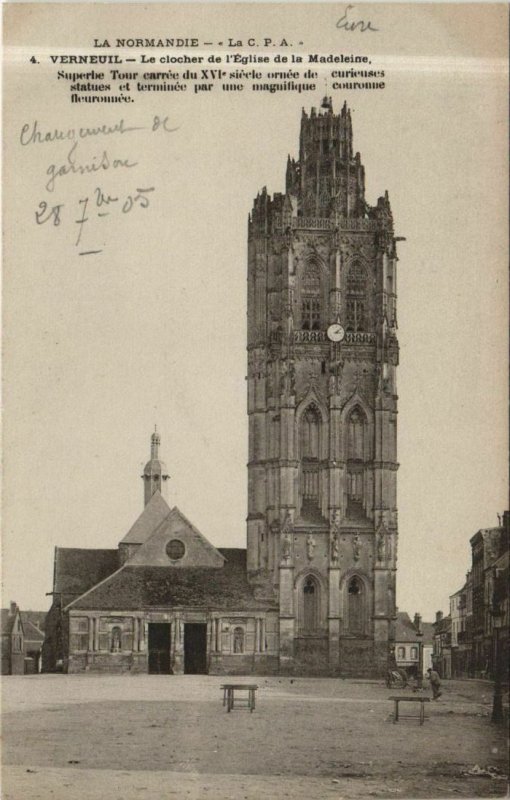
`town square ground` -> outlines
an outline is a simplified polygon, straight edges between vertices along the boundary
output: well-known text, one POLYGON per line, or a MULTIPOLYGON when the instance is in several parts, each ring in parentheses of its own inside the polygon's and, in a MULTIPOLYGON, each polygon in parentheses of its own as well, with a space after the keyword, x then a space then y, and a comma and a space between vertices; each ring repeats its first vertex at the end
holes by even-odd
MULTIPOLYGON (((54 674, 6 678, 3 682, 3 800, 143 800, 147 798, 204 800, 259 800, 263 797, 316 800, 382 797, 406 798, 489 797, 506 795, 508 762, 504 728, 490 722, 492 684, 484 681, 444 681, 441 700, 428 703, 425 724, 421 727, 417 718, 393 721, 392 691, 379 681, 295 678, 258 678, 255 712, 235 708, 230 714, 222 704, 221 676, 103 676, 54 674)), ((403 704, 402 713, 414 713, 415 704, 403 704)))

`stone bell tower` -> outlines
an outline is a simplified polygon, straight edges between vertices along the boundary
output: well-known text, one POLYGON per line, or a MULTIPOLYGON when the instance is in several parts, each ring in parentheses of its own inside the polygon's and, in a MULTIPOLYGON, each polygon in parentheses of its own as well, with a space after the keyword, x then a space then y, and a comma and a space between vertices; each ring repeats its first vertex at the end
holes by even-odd
POLYGON ((166 501, 167 499, 167 484, 169 477, 165 463, 159 457, 159 447, 161 443, 161 438, 155 425, 154 433, 151 436, 150 455, 150 459, 145 465, 142 477, 144 484, 144 501, 146 506, 154 493, 158 490, 166 501))
POLYGON ((371 207, 365 200, 364 170, 359 153, 353 154, 352 116, 346 105, 335 115, 330 97, 323 100, 320 111, 302 112, 298 161, 288 157, 285 193, 268 194, 265 187, 255 199, 248 226, 248 403, 249 425, 248 500, 248 575, 258 595, 279 600, 280 667, 289 671, 355 675, 381 674, 386 668, 395 615, 395 584, 397 551, 396 450, 397 393, 396 240, 387 192, 371 207))

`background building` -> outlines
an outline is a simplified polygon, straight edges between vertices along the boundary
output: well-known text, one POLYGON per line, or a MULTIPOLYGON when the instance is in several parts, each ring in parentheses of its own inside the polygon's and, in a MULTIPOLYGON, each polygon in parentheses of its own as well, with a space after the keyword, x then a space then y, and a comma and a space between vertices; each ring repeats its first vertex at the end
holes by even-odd
POLYGON ((450 615, 444 619, 441 611, 436 616, 434 643, 434 663, 444 677, 487 677, 494 678, 497 664, 501 665, 504 675, 508 676, 509 634, 509 529, 509 511, 500 516, 498 526, 479 530, 470 540, 471 547, 472 565, 462 588, 450 596, 450 615))
POLYGON ((12 602, 9 608, 1 609, 1 674, 31 674, 41 671, 41 659, 44 636, 45 619, 47 612, 29 611, 21 611, 15 602, 12 602))
POLYGON ((397 612, 397 618, 395 626, 395 656, 396 664, 399 669, 405 669, 408 676, 415 677, 419 676, 420 658, 420 647, 422 650, 422 676, 426 675, 427 669, 432 666, 433 641, 434 633, 433 623, 422 622, 420 615, 415 613, 413 622, 406 612, 397 612))

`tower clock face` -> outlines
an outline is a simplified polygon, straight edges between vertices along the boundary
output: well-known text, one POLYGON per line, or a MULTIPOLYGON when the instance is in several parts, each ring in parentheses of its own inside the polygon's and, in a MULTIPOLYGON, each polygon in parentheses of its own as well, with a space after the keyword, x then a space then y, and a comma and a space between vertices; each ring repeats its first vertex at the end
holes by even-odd
POLYGON ((333 323, 328 327, 327 331, 327 335, 329 339, 333 342, 338 342, 342 341, 345 335, 345 331, 341 324, 337 323, 333 323))

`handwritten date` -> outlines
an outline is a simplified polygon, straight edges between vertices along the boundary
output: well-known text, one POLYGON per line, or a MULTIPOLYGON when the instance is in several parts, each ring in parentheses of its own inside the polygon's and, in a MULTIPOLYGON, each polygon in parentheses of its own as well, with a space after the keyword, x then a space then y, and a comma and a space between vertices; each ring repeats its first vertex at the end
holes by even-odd
MULTIPOLYGON (((77 213, 78 219, 72 219, 72 223, 77 226, 75 230, 76 234, 75 248, 80 245, 86 224, 90 222, 92 218, 104 218, 116 213, 127 214, 138 208, 147 209, 150 204, 149 194, 155 191, 155 187, 137 188, 131 193, 121 196, 117 196, 110 194, 97 186, 92 195, 80 198, 77 202, 77 212, 70 208, 69 213, 73 218, 77 213)), ((41 200, 35 213, 35 220, 38 225, 48 224, 56 227, 65 222, 64 203, 52 204, 41 200)), ((78 253, 84 255, 102 252, 102 250, 89 250, 78 253)))

